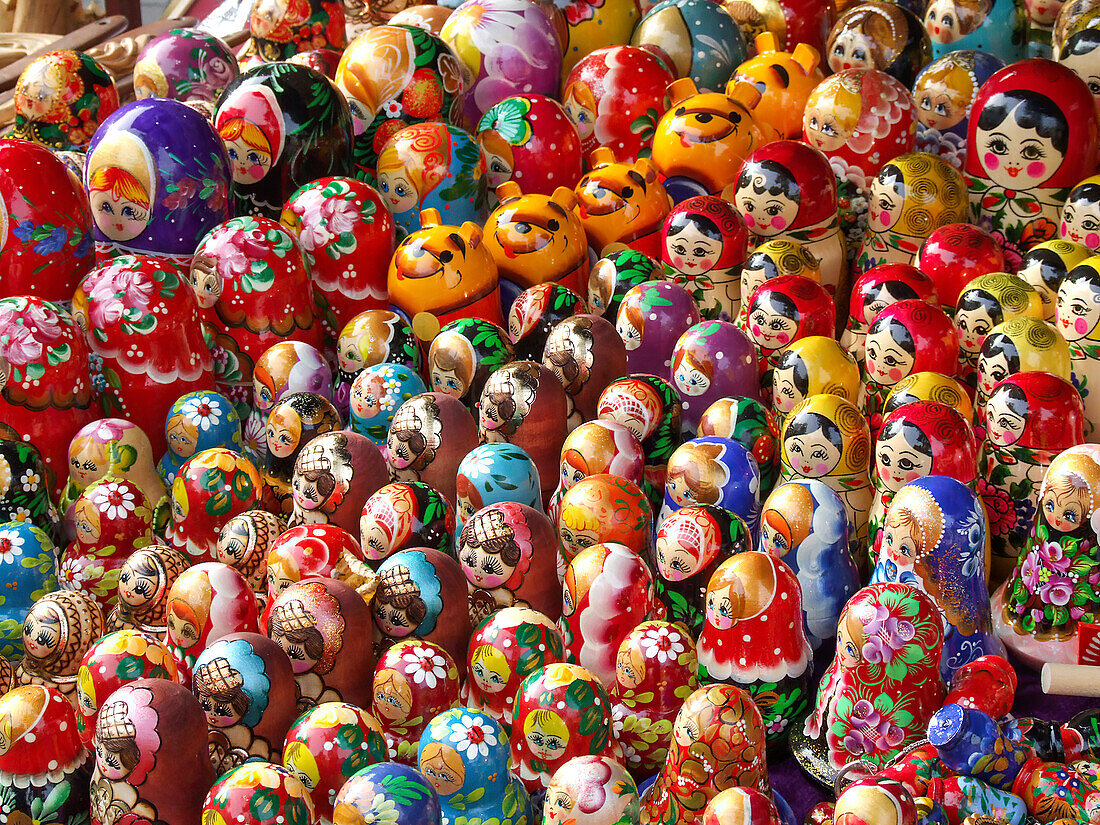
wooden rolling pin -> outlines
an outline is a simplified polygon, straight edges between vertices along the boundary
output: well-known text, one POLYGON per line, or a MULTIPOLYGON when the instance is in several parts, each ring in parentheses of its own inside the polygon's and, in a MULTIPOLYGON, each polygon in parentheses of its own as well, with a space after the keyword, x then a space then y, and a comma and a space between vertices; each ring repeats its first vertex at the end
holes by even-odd
POLYGON ((1100 697, 1100 667, 1096 666, 1046 663, 1042 668, 1040 682, 1043 692, 1049 694, 1090 697, 1100 697))

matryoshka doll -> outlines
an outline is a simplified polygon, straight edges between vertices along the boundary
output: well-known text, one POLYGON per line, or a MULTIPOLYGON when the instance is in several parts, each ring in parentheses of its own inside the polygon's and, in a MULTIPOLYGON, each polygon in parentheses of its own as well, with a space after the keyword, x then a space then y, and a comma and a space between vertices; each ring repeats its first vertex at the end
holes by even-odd
POLYGON ((184 394, 176 400, 168 410, 163 430, 168 450, 161 456, 157 466, 157 471, 165 485, 171 485, 183 464, 199 453, 209 449, 222 448, 239 452, 243 450, 242 423, 235 405, 224 395, 209 390, 184 394))
POLYGON ((554 201, 560 197, 556 190, 564 187, 570 191, 581 175, 584 153, 578 126, 570 117, 567 105, 556 101, 556 87, 549 96, 542 94, 516 94, 505 97, 486 111, 483 117, 476 124, 478 141, 486 157, 488 182, 490 198, 500 200, 499 186, 510 181, 527 193, 548 196, 554 201))
POLYGON ((456 471, 461 459, 478 444, 478 430, 470 411, 457 398, 441 393, 422 393, 405 402, 395 413, 387 437, 387 455, 390 478, 400 481, 424 481, 439 490, 448 502, 454 502, 456 495, 456 471))
POLYGON ((234 184, 232 188, 236 213, 278 220, 286 202, 302 186, 325 176, 346 176, 352 172, 353 125, 351 113, 334 84, 314 69, 292 64, 260 64, 237 77, 222 91, 214 118, 215 127, 225 143, 234 184))
MULTIPOLYGON (((784 51, 783 33, 765 30, 756 34, 753 43, 755 56, 739 65, 730 82, 747 81, 761 88, 762 98, 754 107, 754 115, 775 129, 781 139, 798 139, 802 132, 802 117, 807 99, 815 86, 824 79, 819 48, 810 42, 791 40, 788 51, 784 51)), ((756 8, 743 9, 731 5, 726 8, 738 18, 738 12, 743 10, 753 14, 758 13, 756 8)), ((738 20, 746 37, 749 31, 742 20, 738 20)), ((828 20, 823 19, 822 24, 828 24, 828 20)))
POLYGON ((664 765, 668 750, 667 738, 682 703, 698 686, 698 664, 694 635, 684 630, 683 626, 660 620, 640 622, 622 641, 617 651, 615 678, 609 685, 616 725, 622 723, 618 735, 626 757, 624 764, 635 774, 645 777, 654 774, 664 765))
POLYGON ((345 529, 332 525, 300 525, 284 531, 273 540, 267 553, 267 602, 268 606, 292 584, 307 578, 334 577, 341 562, 349 557, 362 561, 363 555, 355 539, 345 529))
POLYGON ((941 706, 946 690, 939 670, 944 636, 941 614, 932 598, 911 585, 894 582, 871 584, 855 594, 840 615, 836 655, 818 689, 816 706, 803 725, 791 729, 791 748, 802 769, 816 782, 829 785, 843 767, 858 759, 861 763, 847 768, 846 775, 859 779, 885 766, 904 748, 925 736, 932 713, 941 706), (882 701, 887 695, 894 700, 889 704, 882 701))
POLYGON ((834 72, 857 68, 880 70, 897 79, 908 88, 912 86, 917 74, 931 59, 930 43, 921 22, 908 8, 888 3, 864 2, 851 5, 842 12, 833 25, 824 54, 829 67, 834 72))
MULTIPOLYGON (((37 448, 32 444, 0 436, 0 522, 22 522, 41 530, 53 544, 61 544, 63 537, 61 519, 53 502, 46 467, 37 448)), ((62 491, 62 496, 78 487, 76 494, 95 478, 108 473, 106 445, 95 451, 95 457, 89 461, 90 467, 85 476, 83 457, 77 456, 77 467, 71 464, 70 481, 62 491), (72 480, 75 475, 79 481, 72 480)), ((84 429, 94 429, 94 423, 84 429)))
POLYGON ((366 631, 370 609, 359 593, 349 585, 324 576, 296 582, 288 587, 272 602, 269 614, 267 635, 281 647, 290 659, 298 689, 297 709, 300 713, 327 702, 347 701, 366 708, 371 702, 371 683, 375 660, 370 637, 366 631))
POLYGON ((553 523, 537 509, 513 502, 500 502, 483 507, 467 520, 457 543, 458 557, 468 583, 471 620, 476 625, 487 615, 503 607, 518 605, 534 608, 554 621, 561 615, 561 593, 556 576, 557 558, 548 551, 555 544, 557 537, 553 523))
POLYGON ((836 326, 836 311, 833 299, 822 285, 800 275, 785 275, 765 282, 750 296, 748 304, 748 334, 757 349, 762 376, 761 383, 767 395, 772 383, 771 373, 786 347, 796 340, 813 335, 833 336, 836 326))
MULTIPOLYGON (((321 352, 312 346, 298 341, 280 341, 263 352, 256 361, 253 372, 253 403, 242 432, 247 453, 260 461, 265 453, 266 429, 268 417, 274 406, 286 396, 300 392, 314 393, 330 401, 334 400, 332 369, 321 352)), ((339 411, 346 417, 346 403, 345 408, 339 411)))
POLYGON ((588 755, 610 755, 618 757, 619 745, 614 734, 610 699, 600 679, 590 670, 576 664, 554 663, 535 670, 524 680, 517 695, 512 734, 510 738, 511 753, 510 768, 521 779, 528 791, 533 793, 548 787, 553 774, 573 757, 588 755))
POLYGON ((263 508, 277 515, 289 516, 293 508, 292 481, 296 459, 309 442, 321 434, 340 429, 343 421, 333 404, 321 396, 310 392, 299 392, 286 396, 273 407, 266 421, 266 452, 263 470, 263 508))
POLYGON ((302 450, 296 459, 292 483, 293 511, 288 523, 292 526, 307 525, 315 526, 330 525, 355 533, 366 500, 389 480, 385 462, 377 448, 368 438, 349 431, 336 431, 317 436, 302 450))
MULTIPOLYGON (((98 255, 102 257, 124 253, 158 256, 186 265, 198 243, 209 230, 233 216, 230 207, 230 165, 220 138, 204 115, 178 101, 155 98, 131 102, 105 119, 88 146, 84 182, 90 197, 98 255)), ((170 288, 173 282, 168 280, 162 288, 170 288)))
POLYGON ((1045 372, 1026 372, 1007 377, 996 384, 982 410, 986 436, 981 444, 978 492, 982 495, 989 521, 992 562, 991 580, 998 582, 1007 576, 1026 544, 1039 506, 1039 490, 1051 461, 1063 450, 1084 443, 1084 409, 1078 393, 1067 380, 1045 372))
MULTIPOLYGON (((913 797, 903 784, 896 781, 876 776, 852 783, 839 794, 833 812, 832 820, 840 825, 856 825, 860 823, 893 823, 897 825, 911 825, 920 821, 919 808, 913 797)), ((925 802, 932 801, 926 797, 925 802)))
POLYGON ((887 399, 883 412, 885 418, 902 406, 919 401, 934 401, 951 407, 958 411, 967 422, 976 422, 975 410, 968 392, 958 380, 935 372, 920 372, 912 374, 894 386, 887 399))
POLYGON ((368 309, 353 316, 340 331, 337 342, 338 367, 335 378, 333 400, 338 410, 348 407, 353 385, 358 375, 367 367, 383 363, 393 363, 405 366, 417 373, 421 372, 423 358, 414 332, 407 320, 397 313, 387 309, 368 309))
POLYGON ((1043 319, 1053 324, 1056 319, 1056 303, 1058 290, 1067 273, 1094 253, 1086 247, 1068 240, 1056 239, 1038 244, 1030 249, 1023 257, 1017 275, 1035 289, 1042 303, 1043 319))
POLYGON ((717 436, 735 440, 748 450, 758 465, 762 496, 772 489, 778 476, 779 460, 777 445, 777 435, 771 428, 767 410, 756 398, 734 396, 719 399, 708 407, 699 420, 698 436, 717 436))
POLYGON ((406 764, 416 764, 418 746, 422 733, 432 718, 459 705, 460 681, 455 663, 449 654, 437 645, 418 639, 396 641, 377 661, 373 682, 373 712, 382 724, 390 759, 406 764))
POLYGON ((626 347, 628 368, 632 374, 665 374, 671 365, 671 357, 674 346, 682 334, 702 320, 697 305, 689 290, 673 281, 650 281, 631 288, 623 297, 616 319, 616 328, 626 347))
POLYGON ((933 0, 924 13, 924 25, 931 40, 933 56, 938 59, 959 50, 974 49, 989 53, 1007 63, 1017 62, 1028 56, 1029 20, 1027 8, 1031 3, 1018 0, 933 0))
POLYGON ((135 98, 140 99, 155 97, 168 98, 183 102, 196 101, 213 104, 222 89, 240 73, 234 53, 224 41, 210 34, 194 29, 177 28, 150 39, 141 50, 133 69, 135 98))
POLYGON ((747 449, 737 441, 716 436, 703 436, 688 441, 678 447, 668 461, 664 503, 660 513, 660 520, 682 507, 700 504, 714 504, 733 512, 743 519, 754 541, 759 529, 760 477, 758 466, 747 449))
POLYGON ((256 598, 244 577, 232 567, 216 562, 206 562, 194 565, 179 574, 169 591, 166 601, 166 641, 180 665, 182 682, 189 680, 198 657, 209 644, 230 633, 259 631, 259 612, 256 598))
POLYGON ((954 478, 933 474, 907 483, 895 495, 886 514, 873 582, 899 582, 911 585, 932 597, 944 619, 945 631, 940 670, 946 682, 962 666, 985 654, 1004 655, 1004 646, 993 633, 985 571, 989 561, 985 511, 980 497, 954 478))
POLYGON ((464 318, 446 324, 431 342, 427 360, 427 369, 431 391, 450 395, 459 399, 473 412, 475 410, 485 383, 491 372, 514 359, 514 348, 507 332, 498 325, 478 318, 464 318))
POLYGON ((446 215, 448 223, 458 226, 468 220, 482 226, 489 215, 485 156, 475 138, 462 129, 442 122, 431 121, 406 127, 392 135, 379 154, 377 164, 378 189, 387 208, 393 214, 399 235, 404 237, 431 224, 424 224, 422 212, 431 209, 446 215))
POLYGON ((467 583, 461 567, 454 558, 440 551, 428 548, 401 550, 387 558, 376 568, 381 580, 370 606, 376 627, 381 633, 381 642, 375 645, 384 649, 396 641, 410 636, 433 642, 447 651, 458 665, 461 675, 465 676, 466 653, 471 631, 467 597, 467 583))
POLYGON ((967 145, 967 129, 975 98, 982 84, 1006 64, 1001 58, 983 51, 961 49, 948 52, 927 65, 919 73, 912 88, 917 110, 918 123, 916 145, 920 152, 935 155, 960 170, 965 164, 967 145))
POLYGON ((3 773, 4 812, 11 821, 33 822, 40 817, 47 817, 58 823, 73 823, 87 820, 90 805, 88 775, 92 756, 77 734, 77 721, 71 706, 60 693, 48 687, 35 685, 20 687, 0 695, 0 731, 4 732, 0 745, 0 769, 3 773))
POLYGON ((853 403, 857 403, 861 382, 859 364, 835 339, 828 335, 813 335, 794 341, 778 356, 773 370, 771 391, 772 407, 770 420, 774 431, 778 432, 783 417, 805 398, 817 394, 833 394, 853 403))
POLYGON ((215 771, 219 776, 247 761, 278 760, 281 744, 298 714, 291 662, 280 646, 266 636, 246 632, 228 634, 209 645, 197 659, 192 676, 192 690, 200 701, 209 725, 208 749, 215 771))
POLYGON ((155 544, 135 551, 123 564, 118 577, 118 601, 107 618, 106 629, 110 631, 125 629, 136 629, 160 638, 167 630, 166 605, 168 594, 177 577, 192 564, 186 553, 163 544, 155 544))
POLYGON ((623 545, 635 553, 647 559, 651 558, 651 544, 653 536, 653 512, 645 495, 637 485, 623 478, 608 474, 594 474, 582 479, 570 487, 562 497, 557 522, 557 529, 560 551, 559 572, 581 552, 597 543, 612 542, 623 545))
POLYGON ((605 684, 610 684, 615 678, 617 652, 623 639, 639 622, 663 617, 664 607, 654 594, 653 574, 647 562, 635 551, 621 544, 610 542, 592 545, 578 553, 566 568, 562 590, 563 602, 562 614, 558 624, 570 659, 587 668, 605 684))
POLYGON ((753 549, 752 538, 743 519, 726 509, 712 504, 699 504, 680 508, 662 520, 656 534, 654 579, 656 595, 663 604, 669 620, 686 629, 693 640, 697 638, 705 623, 705 601, 707 585, 716 569, 731 556, 753 549))
POLYGON ((876 553, 888 509, 897 492, 910 482, 929 475, 945 476, 956 480, 974 490, 977 484, 978 472, 978 445, 969 421, 957 410, 947 405, 933 401, 919 401, 898 407, 885 418, 875 445, 874 499, 869 518, 869 548, 876 553))
POLYGON ((582 58, 568 74, 562 85, 562 102, 580 137, 582 150, 587 156, 598 146, 609 146, 618 161, 632 162, 645 155, 651 144, 653 130, 662 113, 665 91, 676 77, 662 59, 644 47, 627 45, 611 45, 594 51, 582 58), (636 121, 644 126, 636 132, 631 127, 636 121))
POLYGON ((439 795, 427 777, 413 767, 389 762, 380 762, 354 773, 340 788, 334 799, 336 811, 333 822, 346 823, 365 821, 387 810, 397 823, 432 823, 444 821, 439 795))
POLYGON ((770 793, 770 783, 767 770, 764 726, 760 712, 748 692, 735 685, 704 685, 687 697, 674 721, 668 755, 655 783, 642 793, 640 821, 645 825, 697 825, 702 821, 704 808, 713 796, 730 787, 754 788, 765 794, 770 793))
POLYGON ((871 437, 876 439, 882 424, 882 411, 891 388, 912 373, 929 371, 954 376, 958 367, 959 351, 958 334, 951 320, 943 310, 922 300, 908 299, 890 305, 880 311, 869 328, 866 340, 865 377, 860 393, 859 408, 868 420, 871 437))
POLYGON ((429 547, 454 555, 453 545, 458 533, 455 526, 454 511, 443 496, 437 490, 422 482, 397 482, 386 485, 370 496, 362 508, 359 531, 363 557, 373 567, 400 550, 421 547, 429 547))
POLYGON ((10 685, 10 664, 23 656, 23 620, 41 597, 57 588, 57 550, 48 536, 30 522, 8 522, 0 523, 0 558, 12 563, 6 586, 5 601, 0 612, 0 658, 9 663, 6 674, 0 672, 0 688, 10 685))
POLYGON ((785 418, 780 436, 782 448, 782 480, 818 479, 840 495, 848 515, 850 548, 854 551, 867 543, 868 517, 873 498, 873 489, 869 477, 871 442, 867 421, 856 406, 836 396, 823 394, 809 397, 796 406, 785 418))
POLYGON ((660 503, 665 485, 667 460, 682 441, 681 428, 682 406, 678 393, 668 381, 652 375, 633 375, 612 383, 601 394, 597 410, 598 418, 618 422, 628 427, 641 442, 645 455, 644 482, 642 487, 655 507, 660 503))
POLYGON ((688 78, 704 92, 718 92, 731 77, 735 69, 747 56, 744 39, 733 15, 720 6, 724 12, 681 0, 665 1, 649 6, 630 38, 631 45, 649 49, 658 54, 678 78, 688 78))
POLYGON ((685 437, 691 437, 696 433, 702 416, 713 403, 722 398, 732 396, 762 399, 759 383, 760 363, 752 338, 731 322, 714 320, 701 322, 690 327, 681 335, 673 348, 669 374, 672 383, 680 394, 682 413, 681 426, 685 437))
POLYGON ((960 358, 957 376, 972 386, 976 384, 977 361, 986 336, 993 328, 1007 320, 1023 316, 1043 318, 1042 304, 1037 291, 1020 278, 1004 273, 991 273, 974 278, 960 294, 953 319, 958 335, 960 347, 960 358))
MULTIPOLYGON (((734 201, 752 236, 752 243, 758 250, 769 241, 788 241, 800 245, 803 252, 817 262, 820 273, 819 279, 834 296, 844 301, 850 287, 844 239, 839 223, 836 176, 827 159, 821 152, 797 140, 774 141, 757 149, 746 158, 739 175, 734 201)), ((742 279, 741 301, 745 304, 760 280, 748 284, 742 279)), ((781 268, 774 274, 783 274, 788 267, 781 268)))
POLYGON ((250 42, 247 52, 257 60, 265 62, 282 61, 309 50, 327 48, 342 50, 346 43, 344 8, 341 4, 324 0, 254 0, 249 18, 250 42))
POLYGON ((618 162, 610 147, 598 147, 589 156, 589 170, 575 186, 578 204, 575 210, 580 218, 591 246, 601 257, 614 254, 624 246, 653 258, 658 257, 661 229, 670 208, 669 198, 662 183, 658 180, 658 169, 649 158, 640 158, 632 163, 618 162))
POLYGON ((474 631, 469 643, 467 663, 469 676, 462 688, 462 701, 469 707, 485 713, 500 722, 505 731, 511 733, 516 695, 521 684, 530 673, 546 665, 566 661, 564 642, 556 624, 543 614, 529 608, 512 606, 503 608, 485 618, 474 631))
POLYGON ((559 481, 548 510, 552 519, 557 520, 562 498, 567 491, 578 482, 592 475, 606 473, 625 479, 639 486, 643 484, 644 455, 641 444, 631 430, 621 423, 613 421, 596 420, 583 423, 569 434, 562 446, 559 481))
POLYGON ((465 455, 457 469, 457 493, 455 511, 455 536, 459 535, 467 520, 482 507, 498 502, 511 501, 538 509, 542 508, 542 495, 538 469, 524 450, 509 443, 490 443, 480 445, 465 455))
POLYGON ((784 561, 798 576, 802 591, 803 616, 809 642, 815 651, 835 635, 840 614, 846 602, 859 589, 860 575, 849 549, 847 515, 839 495, 821 481, 807 479, 786 482, 775 489, 762 506, 760 539, 756 549, 769 553, 784 561))
POLYGON ((111 76, 104 67, 89 55, 73 50, 58 50, 39 55, 25 67, 15 85, 15 124, 9 136, 45 145, 51 149, 83 151, 100 124, 119 107, 119 95, 111 76))
POLYGON ((1005 583, 994 593, 992 604, 995 631, 1008 648, 1030 667, 1038 669, 1043 663, 1096 664, 1099 660, 1095 652, 1095 625, 1092 618, 1097 607, 1096 589, 1091 580, 1096 563, 1094 520, 1100 486, 1100 465, 1091 444, 1066 449, 1050 463, 1039 493, 1039 508, 1026 546, 1021 550, 1015 568, 1005 583))
POLYGON ((549 334, 558 323, 584 311, 585 305, 576 292, 560 284, 554 283, 543 283, 523 290, 510 303, 506 295, 502 292, 502 305, 508 305, 508 331, 514 345, 517 359, 541 361, 549 334))
POLYGON ((876 266, 887 263, 910 264, 931 232, 945 225, 966 221, 968 214, 967 188, 959 169, 935 155, 921 152, 898 156, 883 166, 868 192, 868 230, 858 254, 854 269, 856 276, 876 266))
POLYGON ((639 798, 635 781, 619 762, 605 756, 579 756, 570 760, 555 772, 547 789, 544 806, 544 824, 559 825, 569 820, 604 825, 629 825, 638 821, 639 811, 639 798))
POLYGON ((590 272, 587 285, 588 312, 601 315, 614 323, 623 297, 634 286, 653 280, 660 280, 663 276, 662 269, 654 258, 629 248, 624 248, 610 252, 595 263, 590 272))
POLYGON ((551 371, 539 364, 529 361, 516 361, 502 367, 490 376, 483 389, 479 406, 479 433, 483 443, 510 443, 523 449, 533 460, 538 470, 544 501, 548 501, 554 490, 561 447, 567 433, 568 402, 564 388, 551 371))
POLYGON ((463 816, 470 825, 488 825, 491 821, 503 825, 522 825, 530 815, 528 794, 521 781, 508 770, 510 751, 508 735, 499 722, 487 714, 466 708, 456 708, 439 714, 429 721, 419 740, 417 766, 438 794, 443 815, 451 822, 463 816))
POLYGON ((234 768, 220 777, 207 794, 201 814, 209 820, 240 821, 255 815, 255 804, 258 794, 265 793, 264 799, 269 805, 263 811, 286 821, 314 822, 316 814, 310 792, 301 778, 286 768, 269 762, 261 762, 257 764, 234 768))
POLYGON ((179 825, 199 821, 204 797, 216 778, 207 753, 207 721, 198 699, 185 687, 163 679, 141 679, 122 686, 109 697, 100 712, 94 738, 95 768, 92 774, 91 819, 93 825, 102 825, 131 819, 179 825))
POLYGON ((746 258, 749 238, 745 222, 730 203, 718 195, 699 195, 682 201, 672 208, 664 220, 661 243, 661 262, 668 277, 687 289, 695 300, 703 318, 731 320, 736 318, 740 302, 740 269, 746 258))
POLYGON ((703 813, 702 825, 719 825, 724 822, 748 821, 765 825, 778 825, 781 821, 774 798, 750 788, 731 787, 712 797, 703 813))
POLYGON ((229 519, 220 530, 216 548, 217 560, 234 568, 244 576, 256 596, 262 613, 266 607, 268 554, 270 546, 284 530, 284 524, 277 516, 262 510, 256 509, 243 512, 229 519))
POLYGON ((917 269, 931 279, 935 286, 938 303, 949 315, 953 316, 960 293, 972 279, 980 275, 997 272, 1014 271, 1019 267, 1020 255, 1003 245, 1003 238, 979 226, 969 223, 955 223, 934 230, 923 243, 913 263, 917 269))
POLYGON ((1100 440, 1100 429, 1096 428, 1100 420, 1100 394, 1093 392, 1093 386, 1100 378, 1100 332, 1097 328, 1097 322, 1100 318, 1100 259, 1094 256, 1073 268, 1062 281, 1057 294, 1055 328, 1069 344, 1073 382, 1085 404, 1085 433, 1087 440, 1094 442, 1100 440))
POLYGON ((1042 59, 1023 60, 997 72, 984 84, 974 104, 980 115, 969 122, 966 176, 969 188, 972 217, 977 224, 1000 234, 1006 250, 1022 256, 1032 247, 1057 236, 1057 221, 1070 187, 1095 168, 1097 153, 1097 109, 1087 86, 1071 69, 1042 59))
POLYGON ((566 392, 570 410, 568 424, 570 430, 596 417, 599 397, 608 384, 627 375, 627 351, 613 324, 599 315, 578 314, 557 323, 547 337, 542 356, 543 365, 552 371, 558 378, 566 392))
POLYGON ((1094 253, 1100 246, 1100 176, 1093 176, 1082 181, 1070 191, 1062 211, 1059 229, 1059 237, 1085 246, 1094 253))
MULTIPOLYGON (((976 395, 976 408, 983 409, 996 383, 1011 375, 1035 371, 1049 372, 1067 380, 1071 380, 1071 351, 1063 336, 1049 323, 1025 316, 1004 322, 993 329, 986 338, 979 355, 976 395)), ((1085 425, 1087 435, 1089 422, 1086 416, 1085 425)))
POLYGON ((41 685, 58 690, 72 705, 74 710, 78 707, 77 682, 81 662, 88 649, 105 634, 105 624, 102 611, 93 595, 80 591, 60 591, 47 594, 39 598, 27 613, 22 625, 24 656, 15 669, 13 684, 17 687, 24 685, 41 685))
POLYGON ((853 286, 846 325, 840 340, 845 349, 858 361, 861 374, 865 367, 866 337, 868 328, 882 309, 901 300, 921 299, 934 306, 939 305, 936 286, 930 278, 914 266, 907 264, 886 264, 869 269, 862 273, 853 286))

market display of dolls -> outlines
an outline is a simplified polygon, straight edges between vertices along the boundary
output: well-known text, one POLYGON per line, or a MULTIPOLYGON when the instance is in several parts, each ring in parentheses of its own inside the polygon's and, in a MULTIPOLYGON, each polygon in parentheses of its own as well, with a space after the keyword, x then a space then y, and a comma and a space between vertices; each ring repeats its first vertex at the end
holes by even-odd
POLYGON ((1100 807, 1100 635, 1100 5, 1094 0, 918 0, 902 3, 819 0, 492 0, 368 3, 354 19, 328 0, 255 0, 240 53, 198 28, 173 30, 148 41, 133 68, 133 91, 88 54, 58 50, 30 60, 14 89, 14 121, 0 152, 0 823, 28 825, 1099 825, 1100 807))

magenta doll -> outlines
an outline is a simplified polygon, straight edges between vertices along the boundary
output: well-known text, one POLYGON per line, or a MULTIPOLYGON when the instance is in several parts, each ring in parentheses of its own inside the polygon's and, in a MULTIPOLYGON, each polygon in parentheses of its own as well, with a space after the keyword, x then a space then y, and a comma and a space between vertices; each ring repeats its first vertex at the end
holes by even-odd
POLYGON ((651 281, 631 288, 622 299, 616 321, 616 328, 626 347, 628 372, 661 375, 665 374, 671 364, 672 349, 681 335, 701 320, 699 310, 692 295, 685 287, 670 281, 651 281))
POLYGON ((436 644, 418 639, 399 640, 378 658, 374 673, 372 711, 383 727, 390 759, 405 764, 415 765, 421 733, 435 716, 459 705, 460 681, 456 664, 450 655, 436 644))
POLYGON ((749 237, 745 222, 729 202, 717 195, 699 195, 678 203, 665 218, 661 246, 661 261, 667 276, 687 289, 696 301, 703 318, 729 320, 736 317, 740 301, 740 270, 746 258, 749 237))
POLYGON ((940 306, 935 282, 915 266, 907 264, 883 264, 867 270, 860 275, 853 285, 846 324, 840 340, 844 347, 859 364, 861 373, 865 367, 866 331, 880 311, 891 304, 901 300, 920 299, 934 306, 940 306))
POLYGON ((783 353, 790 344, 802 338, 818 335, 832 337, 836 324, 836 311, 832 298, 822 285, 800 275, 784 275, 764 283, 750 296, 748 304, 748 333, 757 350, 764 396, 770 396, 771 373, 783 353))
POLYGON ((166 602, 167 643, 181 666, 181 682, 188 683, 197 658, 209 644, 227 634, 239 632, 257 632, 259 628, 258 603, 248 583, 240 573, 227 565, 215 562, 207 562, 192 566, 178 576, 170 589, 166 602))
POLYGON ((430 392, 415 396, 402 404, 394 415, 387 438, 389 474, 393 481, 425 482, 438 490, 448 503, 454 503, 457 493, 457 468, 463 457, 478 445, 478 428, 472 414, 460 400, 444 393, 430 392))
POLYGON ((715 402, 724 397, 736 396, 762 400, 763 396, 760 387, 760 363, 759 354, 750 336, 729 321, 704 321, 691 327, 680 336, 673 349, 669 374, 671 382, 680 395, 682 412, 681 429, 685 438, 694 437, 705 412, 715 402))

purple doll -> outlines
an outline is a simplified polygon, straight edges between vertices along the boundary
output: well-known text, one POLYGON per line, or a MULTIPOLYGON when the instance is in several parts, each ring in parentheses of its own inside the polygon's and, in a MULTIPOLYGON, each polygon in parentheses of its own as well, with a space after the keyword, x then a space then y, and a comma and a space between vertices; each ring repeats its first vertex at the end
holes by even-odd
POLYGON ((631 288, 623 298, 616 320, 616 328, 627 349, 628 374, 666 375, 672 364, 673 348, 682 334, 701 320, 700 312, 690 292, 684 287, 672 281, 649 281, 631 288))
POLYGON ((726 396, 749 397, 763 402, 759 379, 759 367, 756 349, 746 334, 732 323, 724 321, 704 321, 689 328, 680 338, 673 349, 670 379, 682 399, 682 418, 681 425, 685 438, 693 438, 704 413, 712 403, 726 396))
POLYGON ((192 101, 214 102, 219 94, 240 73, 236 58, 228 45, 217 37, 194 29, 175 29, 151 39, 141 51, 133 70, 134 92, 137 99, 167 98, 183 102, 192 101))

